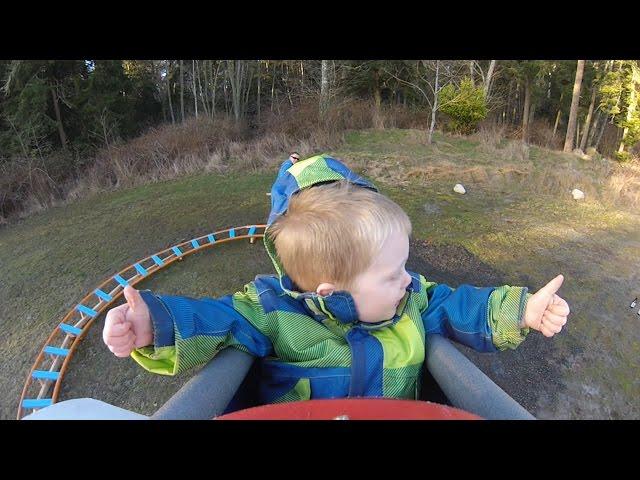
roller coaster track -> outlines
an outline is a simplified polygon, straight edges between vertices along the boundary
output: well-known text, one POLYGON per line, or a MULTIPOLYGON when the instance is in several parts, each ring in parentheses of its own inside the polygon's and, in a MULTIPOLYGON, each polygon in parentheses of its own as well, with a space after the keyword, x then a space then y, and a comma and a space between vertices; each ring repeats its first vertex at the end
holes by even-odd
POLYGON ((177 244, 134 263, 101 283, 97 288, 85 295, 80 302, 66 314, 47 339, 29 372, 19 402, 17 416, 18 420, 31 412, 51 405, 57 401, 64 376, 75 351, 96 318, 120 298, 126 285, 132 286, 187 256, 219 244, 248 238, 252 244, 256 238, 263 238, 266 225, 248 225, 218 231, 177 244))

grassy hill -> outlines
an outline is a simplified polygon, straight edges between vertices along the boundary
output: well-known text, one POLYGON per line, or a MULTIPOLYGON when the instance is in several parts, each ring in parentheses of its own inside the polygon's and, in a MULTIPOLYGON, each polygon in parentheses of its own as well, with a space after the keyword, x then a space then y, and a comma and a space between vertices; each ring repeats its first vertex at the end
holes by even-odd
MULTIPOLYGON (((637 378, 640 338, 637 327, 638 317, 627 305, 640 293, 640 218, 637 213, 636 165, 619 169, 605 159, 581 159, 497 138, 436 136, 434 145, 425 145, 423 130, 367 130, 348 133, 342 146, 330 153, 371 179, 410 214, 414 229, 409 267, 436 281, 458 284, 493 285, 501 283, 539 288, 559 272, 567 279, 559 292, 573 308, 566 330, 549 340, 534 332, 517 351, 488 355, 462 349, 497 383, 539 418, 640 418, 640 384, 637 378), (588 194, 584 201, 573 201, 570 189, 579 188, 588 194), (468 193, 460 196, 452 191, 454 183, 464 183, 468 193)), ((14 419, 18 400, 26 375, 46 337, 68 310, 101 281, 134 261, 181 241, 227 227, 265 222, 269 207, 268 192, 276 170, 241 175, 199 175, 98 195, 44 211, 0 230, 0 327, 0 417, 14 419)), ((173 378, 151 375, 136 367, 131 359, 116 359, 102 343, 100 317, 73 358, 61 392, 61 399, 89 396, 150 415, 189 379, 189 375, 173 378)), ((261 243, 238 242, 216 247, 179 262, 139 285, 162 293, 194 296, 217 296, 233 292, 259 273, 270 273, 273 269, 261 243)))

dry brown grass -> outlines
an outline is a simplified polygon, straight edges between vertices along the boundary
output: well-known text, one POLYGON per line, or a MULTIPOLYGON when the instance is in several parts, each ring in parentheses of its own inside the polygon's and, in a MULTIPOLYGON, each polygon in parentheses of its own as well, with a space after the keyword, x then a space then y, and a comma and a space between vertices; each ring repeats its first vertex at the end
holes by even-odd
POLYGON ((604 196, 610 203, 627 205, 636 208, 640 207, 640 162, 635 162, 622 165, 615 165, 612 173, 608 176, 607 187, 604 196))
POLYGON ((52 205, 106 191, 202 172, 253 171, 268 168, 284 160, 290 150, 296 150, 303 156, 326 151, 340 144, 344 138, 343 133, 351 129, 386 128, 396 127, 405 128, 424 124, 423 114, 399 106, 385 107, 378 111, 370 101, 345 100, 332 106, 320 122, 317 102, 305 102, 294 107, 281 105, 273 110, 263 111, 260 121, 252 130, 243 125, 236 125, 232 118, 221 115, 213 119, 207 117, 191 118, 180 124, 159 126, 134 139, 102 149, 79 171, 71 172, 53 157, 39 162, 33 159, 15 159, 0 163, 0 223, 6 223, 10 216, 24 216, 52 205), (56 167, 55 175, 51 175, 52 165, 56 167))
MULTIPOLYGON (((342 144, 345 131, 384 128, 410 128, 402 140, 404 147, 426 148, 426 131, 429 121, 425 114, 398 106, 386 107, 379 110, 369 101, 345 101, 333 105, 321 122, 316 101, 263 113, 260 123, 252 130, 238 125, 229 117, 189 119, 182 124, 161 126, 127 142, 101 150, 81 171, 65 172, 63 158, 32 159, 16 158, 0 164, 0 225, 13 216, 25 216, 48 207, 100 192, 204 172, 253 171, 271 169, 285 158, 289 151, 296 150, 303 156, 327 151, 342 144)), ((445 180, 472 183, 493 188, 517 188, 543 193, 568 193, 575 187, 608 204, 630 208, 640 207, 640 168, 637 161, 623 164, 597 156, 587 159, 542 148, 534 161, 530 145, 511 138, 518 133, 497 125, 484 125, 475 135, 460 138, 478 142, 477 147, 463 151, 455 147, 457 136, 448 141, 440 140, 429 146, 429 165, 409 154, 404 155, 401 145, 397 154, 379 156, 363 165, 370 178, 404 184, 414 181, 445 180)), ((530 138, 539 144, 556 144, 551 130, 541 122, 533 123, 530 138)))
MULTIPOLYGON (((570 192, 575 188, 582 190, 588 199, 595 199, 606 205, 632 210, 640 208, 640 162, 619 163, 599 156, 583 157, 531 146, 519 140, 510 140, 502 127, 484 127, 474 135, 464 138, 477 141, 478 145, 469 155, 456 153, 455 142, 450 143, 440 140, 431 146, 427 166, 423 160, 418 164, 410 158, 405 160, 397 156, 366 163, 367 173, 377 180, 404 185, 414 181, 425 182, 436 181, 459 182, 495 190, 513 189, 538 194, 560 195, 570 200, 570 192), (535 156, 531 151, 536 148, 535 156)), ((424 138, 423 130, 413 132, 415 139, 424 138)))
POLYGON ((539 146, 543 148, 554 150, 561 150, 564 142, 564 133, 558 128, 554 136, 553 129, 546 121, 536 120, 529 126, 529 136, 528 143, 539 146))

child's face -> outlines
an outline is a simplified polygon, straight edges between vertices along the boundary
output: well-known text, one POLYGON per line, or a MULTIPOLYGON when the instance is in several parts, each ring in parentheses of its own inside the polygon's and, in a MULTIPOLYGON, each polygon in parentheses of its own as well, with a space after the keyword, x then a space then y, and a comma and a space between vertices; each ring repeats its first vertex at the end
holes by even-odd
POLYGON ((381 251, 370 267, 356 278, 353 289, 348 290, 354 299, 360 320, 364 322, 378 322, 390 319, 394 316, 399 303, 403 298, 411 281, 410 275, 406 272, 405 267, 409 252, 409 238, 404 232, 394 232, 385 242, 381 251))

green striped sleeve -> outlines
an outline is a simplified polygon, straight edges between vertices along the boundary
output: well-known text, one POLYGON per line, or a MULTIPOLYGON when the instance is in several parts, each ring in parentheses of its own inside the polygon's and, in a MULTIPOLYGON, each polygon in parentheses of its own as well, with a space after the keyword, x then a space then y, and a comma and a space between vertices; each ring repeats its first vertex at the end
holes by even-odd
POLYGON ((492 339, 495 346, 500 350, 513 349, 517 348, 526 337, 529 332, 529 328, 522 328, 521 323, 528 299, 532 295, 527 293, 527 287, 520 287, 502 286, 496 288, 489 297, 488 306, 488 320, 492 333, 492 339))

